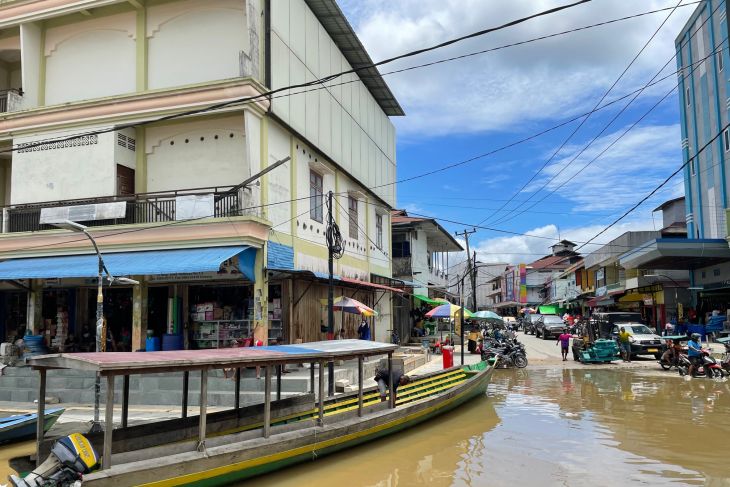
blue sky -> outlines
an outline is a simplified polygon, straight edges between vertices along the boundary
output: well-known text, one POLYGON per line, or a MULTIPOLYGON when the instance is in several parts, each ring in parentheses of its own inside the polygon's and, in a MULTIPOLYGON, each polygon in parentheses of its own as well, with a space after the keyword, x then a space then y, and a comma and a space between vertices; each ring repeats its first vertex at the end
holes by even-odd
MULTIPOLYGON (((450 170, 402 184, 397 187, 398 206, 413 212, 474 224, 486 219, 485 225, 509 231, 586 241, 645 195, 682 164, 676 90, 626 135, 618 137, 676 85, 676 75, 646 90, 607 128, 607 124, 631 98, 592 115, 576 135, 568 140, 578 121, 531 141, 450 170), (514 196, 508 210, 530 200, 514 212, 494 212, 514 196), (533 182, 518 195, 518 189, 537 173, 533 182), (566 146, 549 160, 562 143, 566 146), (538 173, 538 169, 550 160, 548 167, 538 173), (599 158, 593 159, 616 140, 599 158)), ((591 110, 669 14, 665 11, 631 20, 385 77, 408 115, 393 119, 398 131, 398 179, 404 179, 482 154, 536 133, 591 110)), ((337 0, 375 61, 485 28, 569 2, 541 0, 337 0)), ((507 44, 677 4, 676 0, 595 0, 584 5, 470 41, 380 68, 381 72, 507 44)), ((662 77, 675 71, 674 39, 696 6, 679 7, 607 98, 608 102, 642 87, 660 71, 662 77)), ((547 253, 552 241, 481 230, 472 239, 483 261, 529 262, 547 253)), ((680 176, 618 226, 596 241, 602 243, 628 230, 661 228, 661 214, 651 211, 662 202, 682 194, 682 181, 680 176)), ((442 222, 449 231, 463 230, 463 226, 442 222)))

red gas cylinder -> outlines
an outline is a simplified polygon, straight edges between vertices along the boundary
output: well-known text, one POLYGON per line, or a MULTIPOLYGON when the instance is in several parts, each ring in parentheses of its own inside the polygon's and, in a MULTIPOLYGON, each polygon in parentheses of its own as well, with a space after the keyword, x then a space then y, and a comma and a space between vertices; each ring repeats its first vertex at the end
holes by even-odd
POLYGON ((453 367, 453 346, 443 346, 442 348, 443 368, 446 369, 453 367))

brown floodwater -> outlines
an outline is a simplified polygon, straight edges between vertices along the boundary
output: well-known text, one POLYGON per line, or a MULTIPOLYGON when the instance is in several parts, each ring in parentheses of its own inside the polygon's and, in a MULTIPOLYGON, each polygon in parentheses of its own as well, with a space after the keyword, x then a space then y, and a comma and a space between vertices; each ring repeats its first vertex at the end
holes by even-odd
POLYGON ((581 369, 565 370, 532 369, 519 371, 497 370, 487 395, 470 402, 459 409, 402 433, 375 441, 313 462, 286 469, 239 485, 262 487, 319 487, 490 486, 559 485, 563 486, 672 485, 730 486, 730 456, 727 446, 730 435, 730 383, 701 379, 685 380, 673 374, 633 370, 581 369))

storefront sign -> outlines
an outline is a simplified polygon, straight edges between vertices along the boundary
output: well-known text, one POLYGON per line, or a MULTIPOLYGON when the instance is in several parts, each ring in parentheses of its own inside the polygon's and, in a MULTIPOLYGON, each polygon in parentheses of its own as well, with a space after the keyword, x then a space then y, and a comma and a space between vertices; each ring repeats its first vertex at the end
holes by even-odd
POLYGON ((642 298, 644 305, 650 306, 653 305, 654 300, 653 299, 652 295, 647 294, 643 294, 642 297, 642 298))
POLYGON ((210 281, 213 280, 245 280, 243 274, 239 271, 237 266, 238 262, 238 256, 223 262, 218 272, 202 272, 188 273, 162 274, 146 276, 149 283, 172 282, 210 281))
POLYGON ((520 289, 519 300, 520 303, 527 303, 527 294, 526 277, 527 279, 526 272, 526 264, 520 264, 519 267, 520 289))

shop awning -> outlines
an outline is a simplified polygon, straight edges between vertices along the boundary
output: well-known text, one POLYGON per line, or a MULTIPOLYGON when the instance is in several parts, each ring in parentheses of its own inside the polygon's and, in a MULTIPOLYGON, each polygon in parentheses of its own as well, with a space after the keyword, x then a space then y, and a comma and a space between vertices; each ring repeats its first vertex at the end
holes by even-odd
MULTIPOLYGON (((257 249, 247 246, 228 246, 188 249, 102 253, 105 265, 113 276, 128 276, 215 272, 219 271, 221 263, 238 255, 240 273, 251 281, 255 281, 254 264, 257 249)), ((13 259, 0 262, 0 280, 74 278, 96 277, 98 273, 98 259, 96 254, 13 259)))
POLYGON ((419 299, 419 300, 431 305, 437 306, 445 303, 446 301, 444 300, 432 299, 426 296, 418 294, 414 294, 413 297, 419 299))
POLYGON ((619 259, 621 266, 625 268, 684 270, 695 269, 730 261, 730 248, 727 241, 723 239, 697 239, 675 238, 660 238, 645 243, 621 255, 619 259))
MULTIPOLYGON (((366 287, 366 288, 383 290, 401 294, 404 293, 404 290, 384 285, 341 276, 337 275, 333 275, 333 279, 337 286, 347 285, 349 286, 366 287)), ((297 270, 277 269, 271 268, 267 270, 283 274, 288 274, 292 276, 311 276, 319 280, 328 281, 329 275, 325 273, 307 270, 297 270)))
POLYGON ((403 293, 404 290, 380 284, 373 283, 369 282, 345 277, 341 277, 340 280, 342 282, 359 286, 388 291, 396 293, 403 293))

